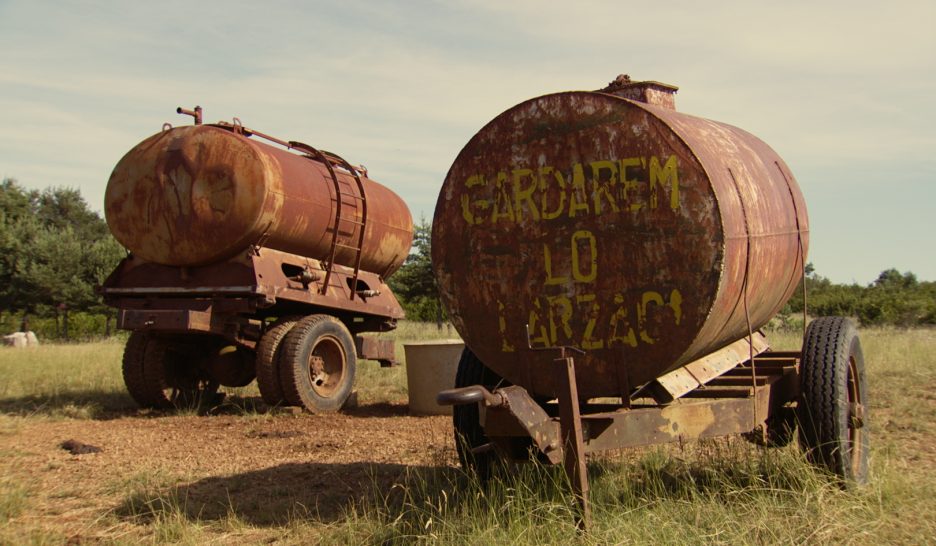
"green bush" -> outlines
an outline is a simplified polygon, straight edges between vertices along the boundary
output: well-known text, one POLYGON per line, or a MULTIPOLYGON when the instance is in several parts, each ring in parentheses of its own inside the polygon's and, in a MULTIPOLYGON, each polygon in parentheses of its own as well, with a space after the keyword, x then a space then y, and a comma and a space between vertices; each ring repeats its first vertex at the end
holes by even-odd
MULTIPOLYGON (((806 286, 808 299, 808 311, 811 316, 842 316, 855 317, 864 326, 890 326, 907 327, 936 324, 936 283, 918 280, 912 272, 901 273, 895 269, 889 269, 882 272, 874 282, 866 286, 856 284, 846 285, 834 284, 826 278, 816 275, 807 268, 806 286)), ((801 313, 803 309, 803 284, 802 282, 782 312, 787 315, 801 313)))
MULTIPOLYGON (((34 332, 40 341, 86 341, 104 338, 116 334, 116 322, 114 314, 82 312, 70 312, 68 316, 68 336, 65 335, 64 320, 64 315, 56 316, 55 314, 42 316, 28 315, 28 329, 34 332)), ((4 334, 20 331, 22 324, 22 315, 5 313, 0 318, 0 331, 4 334)))

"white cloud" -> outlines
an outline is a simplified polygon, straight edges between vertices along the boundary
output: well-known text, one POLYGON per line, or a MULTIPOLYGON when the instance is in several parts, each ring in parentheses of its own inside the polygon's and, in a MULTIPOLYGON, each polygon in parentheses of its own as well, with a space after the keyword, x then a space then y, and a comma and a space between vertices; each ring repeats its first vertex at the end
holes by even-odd
MULTIPOLYGON (((936 34, 929 28, 936 17, 936 3, 899 0, 884 5, 870 2, 664 3, 500 1, 346 3, 255 2, 63 3, 56 6, 16 0, 0 4, 0 167, 0 171, 31 186, 76 185, 99 208, 107 176, 119 156, 166 121, 188 123, 173 114, 175 106, 204 105, 208 121, 239 116, 245 124, 286 139, 303 140, 368 165, 374 177, 397 190, 417 213, 431 214, 437 190, 453 158, 475 131, 500 112, 526 98, 554 91, 599 88, 620 72, 681 85, 676 105, 683 111, 730 123, 755 133, 778 150, 798 175, 832 187, 855 184, 855 173, 895 170, 908 174, 894 179, 909 184, 936 171, 933 96, 936 92, 936 34)), ((820 194, 810 211, 825 218, 838 218, 820 194)))

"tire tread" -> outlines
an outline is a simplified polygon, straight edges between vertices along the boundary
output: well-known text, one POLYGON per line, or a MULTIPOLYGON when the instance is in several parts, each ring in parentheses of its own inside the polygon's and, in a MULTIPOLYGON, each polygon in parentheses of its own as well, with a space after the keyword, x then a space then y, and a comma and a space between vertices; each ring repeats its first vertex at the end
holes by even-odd
POLYGON ((122 373, 125 385, 130 395, 139 406, 146 408, 156 407, 157 401, 152 390, 148 388, 144 371, 146 350, 151 337, 143 332, 133 331, 130 336, 125 346, 122 361, 122 373))
MULTIPOLYGON (((862 403, 866 403, 866 391, 864 384, 863 359, 857 337, 857 331, 851 321, 843 317, 820 317, 810 323, 804 340, 800 373, 801 377, 801 402, 797 410, 801 446, 811 462, 849 480, 863 482, 866 474, 866 458, 858 475, 853 476, 850 455, 844 447, 848 437, 848 407, 842 401, 847 399, 849 360, 853 356, 860 360, 859 378, 862 403)), ((867 450, 865 445, 861 452, 863 457, 867 457, 867 450)), ((861 442, 867 442, 864 433, 861 442)))
MULTIPOLYGON (((456 448, 460 463, 465 470, 473 470, 483 481, 489 478, 497 456, 492 450, 481 454, 470 453, 472 449, 488 443, 488 439, 480 423, 479 409, 477 404, 466 404, 453 406, 453 420, 456 448)), ((455 377, 455 389, 475 385, 481 385, 490 390, 503 383, 502 378, 485 366, 469 348, 465 347, 460 358, 455 377)))
POLYGON ((256 371, 258 388, 265 403, 271 406, 282 404, 286 399, 280 378, 279 358, 282 353, 283 341, 291 329, 295 326, 299 319, 294 317, 277 320, 263 335, 257 345, 256 354, 256 371))

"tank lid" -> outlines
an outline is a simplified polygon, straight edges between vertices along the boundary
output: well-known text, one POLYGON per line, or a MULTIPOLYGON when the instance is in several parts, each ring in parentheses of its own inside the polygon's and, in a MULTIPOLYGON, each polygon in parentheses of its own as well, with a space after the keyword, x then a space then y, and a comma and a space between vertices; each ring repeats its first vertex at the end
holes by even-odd
POLYGON ((675 110, 675 95, 678 90, 677 86, 651 80, 645 81, 632 81, 630 76, 626 74, 620 74, 605 87, 597 92, 612 94, 624 98, 675 110))

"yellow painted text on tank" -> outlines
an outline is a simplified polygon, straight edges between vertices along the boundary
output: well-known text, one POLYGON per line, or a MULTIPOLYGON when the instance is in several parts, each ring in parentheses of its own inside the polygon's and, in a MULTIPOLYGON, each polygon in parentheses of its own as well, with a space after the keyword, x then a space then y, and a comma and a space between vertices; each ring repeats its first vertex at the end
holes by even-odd
MULTIPOLYGON (((592 232, 585 230, 574 232, 571 238, 571 276, 573 281, 579 283, 586 283, 593 282, 598 276, 597 254, 597 240, 592 232)), ((568 276, 554 274, 553 257, 548 244, 543 244, 544 267, 546 279, 545 285, 560 285, 567 284, 570 280, 568 276)))
MULTIPOLYGON (((531 344, 542 347, 561 346, 577 346, 586 351, 628 346, 636 349, 640 343, 651 345, 658 342, 660 334, 672 326, 679 326, 682 320, 683 295, 678 289, 662 290, 645 290, 638 294, 615 293, 609 301, 588 290, 598 278, 598 239, 588 230, 578 230, 570 236, 568 249, 564 244, 552 250, 549 244, 543 244, 544 289, 564 286, 572 289, 563 294, 535 296, 528 305, 526 320, 531 344), (556 256, 569 256, 570 263, 556 263, 556 256)), ((498 301, 498 316, 502 352, 514 352, 515 348, 508 340, 504 304, 498 301)))
POLYGON ((657 156, 602 160, 574 164, 565 172, 547 164, 537 168, 516 168, 498 171, 493 174, 475 174, 467 178, 464 184, 465 190, 461 197, 462 216, 469 225, 549 221, 565 218, 572 218, 667 208, 675 212, 680 206, 680 194, 678 160, 674 154, 663 159, 657 156))
MULTIPOLYGON (((641 344, 651 345, 660 341, 660 336, 667 328, 679 326, 682 318, 683 295, 677 288, 666 291, 647 290, 635 297, 617 292, 610 301, 601 301, 594 292, 575 295, 540 296, 532 299, 528 305, 527 322, 529 328, 531 344, 535 347, 574 346, 586 350, 596 350, 619 347, 637 347, 641 344)), ((499 327, 502 337, 501 351, 514 353, 515 347, 506 340, 506 326, 508 321, 503 317, 504 305, 499 303, 499 327)))

